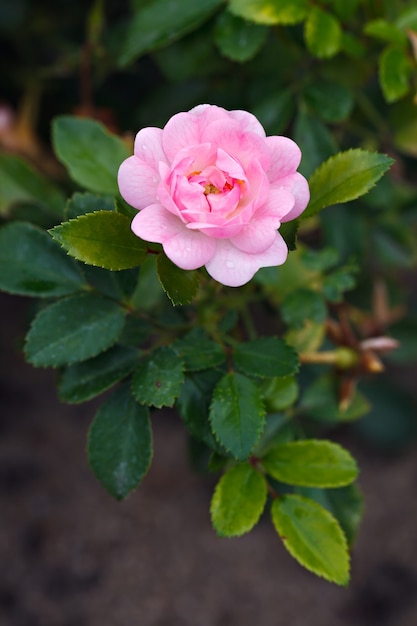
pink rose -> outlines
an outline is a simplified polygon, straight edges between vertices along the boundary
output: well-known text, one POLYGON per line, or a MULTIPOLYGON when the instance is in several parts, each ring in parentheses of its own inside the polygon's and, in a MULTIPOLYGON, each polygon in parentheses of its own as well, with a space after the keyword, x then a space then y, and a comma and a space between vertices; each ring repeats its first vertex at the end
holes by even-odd
POLYGON ((180 268, 190 270, 205 266, 210 275, 224 285, 236 287, 247 283, 261 267, 280 265, 286 261, 287 246, 277 230, 281 223, 298 217, 308 204, 309 192, 307 181, 296 171, 301 159, 300 149, 291 139, 280 136, 266 136, 263 127, 252 114, 239 110, 229 111, 213 105, 200 105, 188 111, 174 115, 162 129, 151 127, 140 130, 135 139, 134 155, 125 160, 120 166, 118 180, 120 191, 125 200, 139 211, 132 223, 132 231, 144 240, 162 244, 165 254, 180 268))

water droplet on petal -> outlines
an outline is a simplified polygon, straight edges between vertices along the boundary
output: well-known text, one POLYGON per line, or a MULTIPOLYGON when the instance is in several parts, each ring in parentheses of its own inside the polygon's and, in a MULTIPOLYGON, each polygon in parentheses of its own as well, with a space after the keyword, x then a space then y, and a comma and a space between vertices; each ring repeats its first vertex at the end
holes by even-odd
POLYGON ((228 260, 227 262, 226 260, 226 268, 229 269, 234 269, 235 265, 233 261, 228 260))

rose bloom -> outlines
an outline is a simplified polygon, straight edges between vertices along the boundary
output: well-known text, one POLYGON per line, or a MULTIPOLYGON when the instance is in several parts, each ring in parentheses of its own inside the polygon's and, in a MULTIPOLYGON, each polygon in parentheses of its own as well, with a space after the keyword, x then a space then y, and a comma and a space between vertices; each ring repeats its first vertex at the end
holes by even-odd
POLYGON ((151 127, 140 130, 135 139, 134 154, 121 164, 118 175, 120 193, 129 204, 139 210, 132 223, 132 231, 143 240, 162 244, 165 253, 174 264, 188 271, 205 266, 211 276, 224 285, 236 287, 247 283, 261 267, 284 264, 288 252, 286 244, 278 231, 281 223, 297 218, 309 202, 309 191, 307 181, 297 170, 301 157, 300 149, 291 139, 280 136, 266 136, 264 129, 252 114, 240 110, 228 111, 217 106, 204 104, 173 116, 163 129, 151 127))

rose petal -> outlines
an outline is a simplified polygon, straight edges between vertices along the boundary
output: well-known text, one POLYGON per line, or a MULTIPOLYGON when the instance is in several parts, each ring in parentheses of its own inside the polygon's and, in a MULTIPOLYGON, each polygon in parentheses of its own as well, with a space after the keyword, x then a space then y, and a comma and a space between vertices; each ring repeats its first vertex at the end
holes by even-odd
POLYGON ((164 252, 174 264, 183 269, 190 270, 196 269, 206 264, 211 258, 216 251, 217 242, 214 238, 210 238, 200 232, 189 230, 184 227, 181 231, 163 243, 164 252))
POLYGON ((253 254, 257 254, 264 251, 271 246, 275 239, 277 230, 280 226, 280 222, 276 217, 265 215, 261 217, 257 212, 255 218, 247 225, 243 228, 239 234, 231 239, 233 244, 242 251, 253 254))
POLYGON ((184 149, 196 144, 202 143, 199 138, 199 117, 186 112, 182 112, 171 117, 162 131, 162 147, 170 162, 174 160, 180 150, 184 149))
POLYGON ((270 151, 271 159, 269 169, 266 171, 270 182, 274 182, 286 176, 295 172, 301 160, 301 152, 296 143, 287 137, 279 136, 266 137, 266 143, 270 151))
POLYGON ((286 222, 297 218, 306 208, 310 199, 310 193, 307 180, 299 173, 295 171, 295 173, 279 181, 279 186, 271 187, 274 189, 287 190, 294 196, 294 207, 286 215, 282 217, 282 222, 286 222))
POLYGON ((233 110, 229 112, 230 118, 237 120, 240 124, 243 130, 252 132, 264 138, 265 138, 266 134, 264 129, 256 117, 252 114, 246 111, 242 110, 233 110))
POLYGON ((270 151, 263 138, 254 133, 242 131, 238 122, 230 119, 215 121, 201 131, 201 140, 205 142, 207 141, 220 148, 233 157, 246 168, 256 158, 266 171, 270 163, 270 151))
POLYGON ((250 163, 246 169, 247 183, 247 188, 243 194, 242 203, 244 204, 252 202, 254 209, 261 206, 268 200, 270 186, 266 175, 263 169, 257 160, 255 160, 250 163))
POLYGON ((280 235, 276 233, 275 239, 269 248, 262 252, 257 254, 250 254, 238 249, 229 241, 218 241, 216 251, 211 260, 206 264, 206 268, 209 274, 217 281, 227 286, 237 287, 247 283, 260 268, 264 267, 280 265, 285 262, 288 253, 286 244, 280 235))
MULTIPOLYGON (((262 206, 260 215, 267 214, 276 218, 281 222, 287 219, 287 215, 293 210, 295 201, 293 194, 289 190, 279 187, 281 188, 271 188, 269 194, 268 198, 264 205, 262 206)), ((253 219, 256 220, 258 216, 258 210, 253 219)))
POLYGON ((162 147, 162 129, 153 127, 146 127, 139 131, 136 136, 134 146, 134 154, 151 167, 157 172, 159 171, 159 163, 161 162, 168 163, 167 159, 162 147))
POLYGON ((165 208, 158 204, 153 204, 144 209, 137 214, 133 220, 131 227, 133 232, 143 240, 158 243, 163 243, 168 239, 174 236, 183 230, 184 226, 180 219, 168 212, 165 208))
POLYGON ((147 206, 154 203, 157 199, 157 188, 160 178, 157 172, 145 162, 135 156, 131 156, 121 163, 118 173, 118 183, 120 192, 123 198, 132 206, 137 209, 142 209, 147 206))

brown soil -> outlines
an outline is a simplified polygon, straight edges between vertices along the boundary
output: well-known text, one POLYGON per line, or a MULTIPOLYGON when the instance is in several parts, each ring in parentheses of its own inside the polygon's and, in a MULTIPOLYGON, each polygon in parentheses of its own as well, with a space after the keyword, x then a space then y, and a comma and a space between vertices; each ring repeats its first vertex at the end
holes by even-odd
POLYGON ((26 301, 1 295, 0 304, 2 315, 1 350, 0 491, 2 502, 0 545, 0 626, 254 626, 416 626, 417 617, 417 446, 400 455, 387 457, 365 448, 351 437, 345 443, 353 452, 362 468, 360 482, 366 498, 366 514, 352 558, 352 582, 348 589, 340 589, 306 572, 284 551, 267 518, 251 533, 239 539, 218 539, 211 528, 208 510, 214 479, 194 475, 186 461, 184 429, 174 412, 154 415, 155 453, 153 465, 142 486, 123 503, 115 502, 105 493, 88 468, 85 455, 85 437, 96 403, 78 407, 61 405, 56 397, 53 372, 30 368, 19 353, 19 344, 26 322, 26 301))

